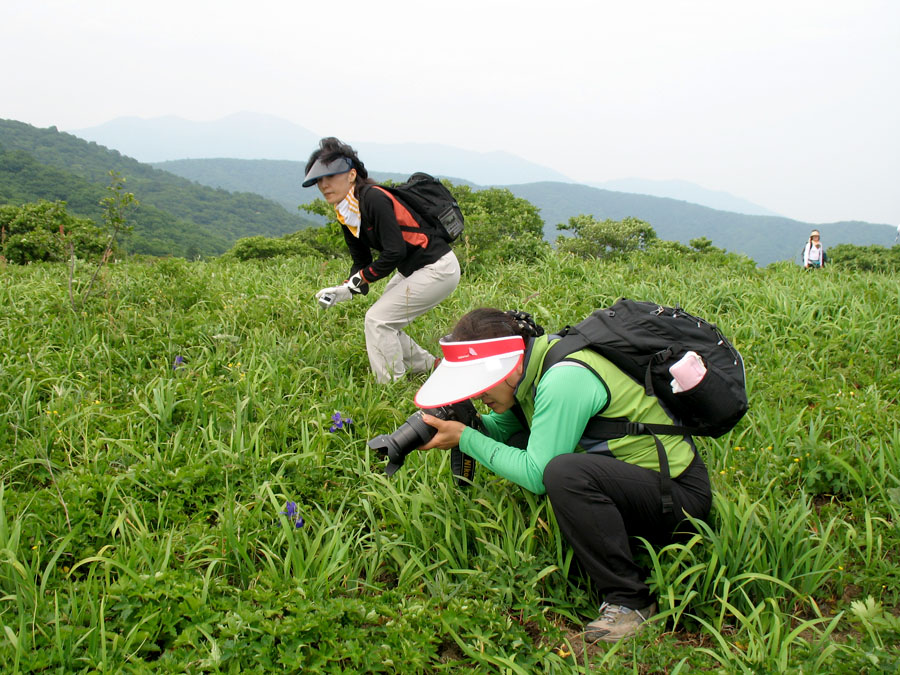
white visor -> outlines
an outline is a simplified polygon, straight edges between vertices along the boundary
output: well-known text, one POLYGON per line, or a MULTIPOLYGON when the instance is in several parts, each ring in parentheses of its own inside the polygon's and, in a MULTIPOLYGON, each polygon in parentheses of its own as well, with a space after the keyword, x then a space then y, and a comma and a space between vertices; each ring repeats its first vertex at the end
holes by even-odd
POLYGON ((519 335, 482 340, 459 342, 452 342, 442 339, 440 343, 444 357, 436 369, 418 391, 414 399, 415 404, 421 408, 433 408, 451 404, 478 396, 506 379, 523 360, 525 349, 524 339, 519 335))

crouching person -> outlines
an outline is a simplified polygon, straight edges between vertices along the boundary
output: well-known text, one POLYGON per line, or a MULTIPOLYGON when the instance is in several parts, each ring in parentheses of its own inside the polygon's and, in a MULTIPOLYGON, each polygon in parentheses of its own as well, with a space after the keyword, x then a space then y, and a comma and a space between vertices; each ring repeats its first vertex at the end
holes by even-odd
POLYGON ((307 163, 303 188, 317 185, 325 200, 333 206, 353 263, 347 280, 341 285, 321 289, 315 296, 324 307, 348 300, 358 294, 367 294, 370 285, 389 277, 381 296, 368 310, 365 317, 365 339, 370 364, 377 382, 387 383, 403 378, 405 374, 431 372, 435 357, 415 342, 404 330, 412 321, 435 307, 455 290, 460 280, 460 265, 447 241, 431 228, 427 227, 387 192, 377 187, 354 149, 335 138, 323 138, 307 163), (373 261, 373 250, 379 253, 373 261))
POLYGON ((631 547, 640 536, 657 545, 668 543, 687 515, 704 520, 712 506, 709 474, 690 436, 659 436, 660 446, 648 435, 592 438, 588 422, 597 416, 647 423, 672 424, 657 399, 646 395, 642 386, 590 348, 574 353, 541 374, 544 359, 554 339, 533 323, 528 315, 484 308, 467 313, 441 343, 444 358, 415 396, 418 407, 432 408, 467 399, 479 399, 493 412, 482 416, 485 434, 458 422, 425 415, 423 420, 438 431, 423 449, 456 447, 496 473, 539 495, 547 493, 562 533, 600 597, 599 616, 585 627, 585 640, 614 642, 632 635, 658 608, 645 582, 646 574, 635 562, 631 547), (524 449, 507 443, 524 432, 528 434, 524 449), (668 478, 660 467, 660 459, 668 463, 668 478))

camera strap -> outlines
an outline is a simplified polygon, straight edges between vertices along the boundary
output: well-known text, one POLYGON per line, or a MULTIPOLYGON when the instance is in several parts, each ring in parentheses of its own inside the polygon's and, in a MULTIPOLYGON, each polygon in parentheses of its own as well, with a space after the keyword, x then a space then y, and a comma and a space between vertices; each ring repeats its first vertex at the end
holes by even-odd
POLYGON ((471 457, 460 450, 459 445, 450 449, 450 459, 451 469, 455 482, 458 487, 469 487, 473 484, 476 467, 476 461, 471 457))

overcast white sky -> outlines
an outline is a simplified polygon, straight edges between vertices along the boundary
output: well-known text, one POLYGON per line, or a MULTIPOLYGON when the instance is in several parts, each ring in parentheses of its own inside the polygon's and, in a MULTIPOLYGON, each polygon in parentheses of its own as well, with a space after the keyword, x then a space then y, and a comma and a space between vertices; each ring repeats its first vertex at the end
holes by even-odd
POLYGON ((435 142, 478 151, 503 150, 552 168, 582 183, 629 177, 685 180, 740 196, 786 216, 815 223, 851 219, 900 224, 900 4, 895 0, 626 0, 609 1, 455 0, 451 2, 328 0, 158 0, 139 2, 95 0, 4 0, 0 15, 0 117, 67 130, 96 126, 117 117, 175 115, 191 120, 211 120, 244 110, 280 116, 319 134, 366 142, 435 142))

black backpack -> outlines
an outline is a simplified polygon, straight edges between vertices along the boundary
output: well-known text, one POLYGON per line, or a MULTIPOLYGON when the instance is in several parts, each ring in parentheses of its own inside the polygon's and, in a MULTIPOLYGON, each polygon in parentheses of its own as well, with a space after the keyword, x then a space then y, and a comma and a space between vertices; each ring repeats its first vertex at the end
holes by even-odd
POLYGON ((425 173, 419 172, 411 175, 405 183, 391 186, 378 186, 394 195, 405 206, 438 231, 449 242, 456 240, 463 231, 464 219, 457 202, 450 192, 440 181, 425 173))
POLYGON ((562 338, 551 345, 544 360, 541 375, 574 352, 587 348, 596 351, 645 387, 646 394, 657 397, 670 414, 679 420, 680 424, 648 424, 630 420, 613 420, 594 417, 586 429, 599 437, 613 438, 628 435, 650 434, 656 442, 660 462, 663 512, 672 510, 671 492, 666 454, 657 434, 720 436, 732 429, 748 410, 743 359, 715 325, 689 314, 679 307, 672 308, 649 302, 640 302, 623 298, 611 307, 597 310, 575 326, 568 326, 557 334, 562 338), (688 391, 673 394, 669 369, 689 351, 693 351, 701 356, 707 371, 700 383, 688 391))

